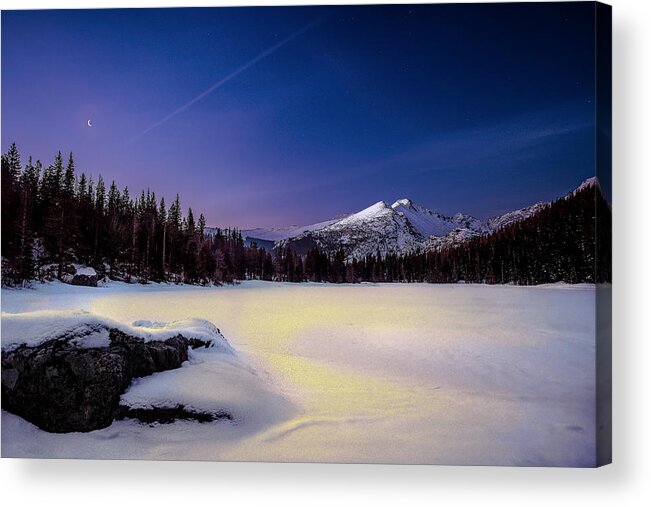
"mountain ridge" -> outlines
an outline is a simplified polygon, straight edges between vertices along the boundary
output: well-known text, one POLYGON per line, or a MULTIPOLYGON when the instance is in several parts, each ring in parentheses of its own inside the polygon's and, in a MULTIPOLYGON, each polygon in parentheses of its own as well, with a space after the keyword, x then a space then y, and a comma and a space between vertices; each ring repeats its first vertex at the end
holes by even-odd
MULTIPOLYGON (((541 201, 482 221, 473 216, 460 212, 447 216, 417 203, 405 196, 390 204, 381 200, 357 212, 309 225, 265 229, 261 228, 243 230, 242 235, 247 243, 256 242, 260 247, 280 249, 290 247, 300 256, 315 247, 330 254, 342 249, 347 259, 361 258, 367 255, 407 254, 438 249, 463 242, 480 235, 489 234, 534 215, 549 206, 551 202, 541 201)), ((565 197, 572 195, 586 188, 594 187, 599 188, 599 182, 595 176, 585 180, 573 190, 567 193, 565 197)))

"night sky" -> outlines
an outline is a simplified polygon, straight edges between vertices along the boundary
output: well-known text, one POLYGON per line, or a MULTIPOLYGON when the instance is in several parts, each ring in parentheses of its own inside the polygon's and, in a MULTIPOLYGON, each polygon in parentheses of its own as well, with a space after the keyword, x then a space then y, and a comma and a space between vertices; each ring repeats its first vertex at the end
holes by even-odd
POLYGON ((342 7, 166 9, 2 12, 2 151, 15 140, 25 161, 29 154, 49 165, 57 151, 73 151, 78 169, 130 188, 132 195, 149 186, 169 202, 178 191, 184 208, 205 213, 209 225, 249 227, 312 223, 366 207, 381 199, 390 203, 403 196, 443 213, 463 211, 482 218, 559 196, 594 174, 594 4, 576 3, 342 7))

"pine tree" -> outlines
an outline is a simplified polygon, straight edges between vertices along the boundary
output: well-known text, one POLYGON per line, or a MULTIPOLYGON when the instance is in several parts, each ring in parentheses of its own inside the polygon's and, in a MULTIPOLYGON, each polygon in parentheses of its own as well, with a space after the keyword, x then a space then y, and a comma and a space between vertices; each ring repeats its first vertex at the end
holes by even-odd
POLYGON ((106 192, 104 180, 99 174, 93 202, 92 228, 93 248, 93 260, 94 264, 99 266, 102 262, 101 255, 105 248, 105 242, 107 234, 106 218, 106 192))
POLYGON ((68 162, 65 171, 63 179, 63 189, 64 195, 67 199, 71 199, 74 197, 75 183, 75 166, 73 158, 72 152, 70 152, 68 162))
POLYGON ((2 156, 2 183, 1 187, 2 193, 1 197, 2 201, 2 238, 1 242, 2 256, 6 258, 10 258, 16 255, 19 249, 19 245, 17 241, 18 215, 20 195, 20 184, 21 164, 20 155, 15 143, 13 143, 6 154, 2 156))
POLYGON ((28 162, 20 178, 19 232, 20 242, 20 249, 18 254, 17 271, 16 281, 21 282, 35 278, 33 254, 33 239, 34 224, 33 222, 36 194, 33 189, 38 186, 38 177, 30 156, 28 162))
POLYGON ((188 209, 187 224, 187 231, 190 236, 194 235, 196 231, 194 216, 191 208, 188 209))
POLYGON ((204 216, 205 215, 201 214, 200 215, 198 223, 198 227, 199 235, 202 242, 205 238, 204 233, 206 225, 206 221, 204 216))

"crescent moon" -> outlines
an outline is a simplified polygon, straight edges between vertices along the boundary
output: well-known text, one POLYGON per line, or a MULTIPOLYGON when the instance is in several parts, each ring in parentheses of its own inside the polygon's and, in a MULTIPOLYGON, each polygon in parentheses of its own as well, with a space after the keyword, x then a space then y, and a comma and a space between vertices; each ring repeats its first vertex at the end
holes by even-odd
POLYGON ((92 127, 91 120, 88 120, 87 123, 88 127, 92 127))

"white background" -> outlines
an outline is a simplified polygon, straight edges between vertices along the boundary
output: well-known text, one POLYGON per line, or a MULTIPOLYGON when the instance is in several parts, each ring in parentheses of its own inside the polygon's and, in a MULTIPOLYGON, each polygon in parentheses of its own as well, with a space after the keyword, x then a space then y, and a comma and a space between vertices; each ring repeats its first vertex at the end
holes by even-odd
MULTIPOLYGON (((148 462, 51 460, 0 460, 0 499, 6 505, 74 505, 97 506, 138 503, 144 505, 283 505, 301 503, 306 505, 361 504, 406 506, 411 504, 504 506, 569 505, 651 505, 651 407, 651 359, 649 254, 649 203, 651 196, 649 151, 651 147, 650 111, 651 11, 649 0, 613 0, 613 22, 614 262, 614 464, 597 470, 470 467, 267 464, 246 463, 148 462)), ((181 0, 115 1, 103 0, 1 0, 1 9, 160 6, 180 6, 181 0)), ((244 1, 194 1, 192 5, 243 5, 244 1)), ((320 3, 312 1, 259 2, 255 5, 320 3)), ((329 0, 329 4, 346 3, 329 0)))

